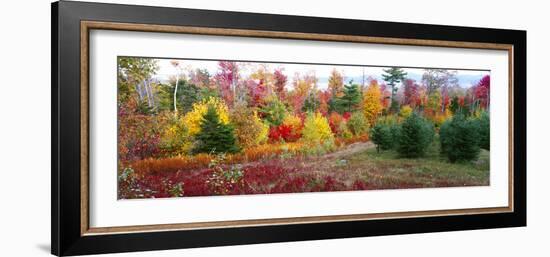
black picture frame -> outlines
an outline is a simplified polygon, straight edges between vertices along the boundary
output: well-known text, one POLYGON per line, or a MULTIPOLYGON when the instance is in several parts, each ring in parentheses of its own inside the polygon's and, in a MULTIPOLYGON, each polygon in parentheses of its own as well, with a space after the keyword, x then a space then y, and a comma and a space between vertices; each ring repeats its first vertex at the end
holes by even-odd
POLYGON ((51 40, 52 50, 52 109, 51 216, 51 252, 57 256, 153 250, 310 240, 463 230, 526 226, 526 31, 433 25, 326 18, 264 14, 111 4, 62 1, 52 3, 52 36, 51 40), (80 52, 81 20, 164 25, 310 33, 430 40, 494 43, 513 45, 513 188, 514 211, 505 213, 494 213, 389 219, 298 224, 150 232, 142 232, 90 235, 81 235, 81 158, 80 154, 81 144, 80 52))

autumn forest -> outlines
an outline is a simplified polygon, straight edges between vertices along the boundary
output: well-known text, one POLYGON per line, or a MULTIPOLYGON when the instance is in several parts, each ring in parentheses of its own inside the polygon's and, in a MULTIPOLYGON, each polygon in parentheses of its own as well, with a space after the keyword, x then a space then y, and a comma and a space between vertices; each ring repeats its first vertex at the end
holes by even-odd
POLYGON ((489 185, 490 117, 490 71, 348 65, 281 63, 119 57, 117 74, 118 136, 118 199, 228 195, 396 189, 489 185))

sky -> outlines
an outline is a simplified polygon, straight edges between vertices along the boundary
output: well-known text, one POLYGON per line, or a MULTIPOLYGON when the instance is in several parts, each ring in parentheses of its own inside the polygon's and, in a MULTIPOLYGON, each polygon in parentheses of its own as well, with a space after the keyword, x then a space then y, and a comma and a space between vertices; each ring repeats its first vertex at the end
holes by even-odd
MULTIPOLYGON (((364 74, 365 79, 369 77, 382 81, 383 69, 387 69, 387 67, 331 65, 309 64, 268 63, 261 63, 267 66, 270 72, 277 68, 282 68, 284 73, 288 78, 287 88, 291 90, 291 82, 295 73, 305 74, 313 71, 318 79, 317 85, 319 89, 326 89, 328 86, 328 79, 332 70, 335 68, 343 74, 346 84, 351 78, 356 83, 361 83, 364 74)), ((464 70, 455 70, 457 79, 460 86, 466 88, 473 86, 484 76, 490 74, 490 71, 464 70)), ((216 74, 218 70, 218 61, 204 60, 184 60, 178 60, 180 64, 185 70, 206 69, 212 75, 216 74)), ((154 77, 160 81, 166 81, 176 74, 176 69, 169 63, 173 60, 167 59, 158 59, 159 69, 154 77)), ((254 62, 239 62, 240 72, 241 77, 246 77, 257 69, 260 63, 254 62)), ((402 68, 407 74, 407 78, 420 81, 425 69, 418 68, 402 68)))

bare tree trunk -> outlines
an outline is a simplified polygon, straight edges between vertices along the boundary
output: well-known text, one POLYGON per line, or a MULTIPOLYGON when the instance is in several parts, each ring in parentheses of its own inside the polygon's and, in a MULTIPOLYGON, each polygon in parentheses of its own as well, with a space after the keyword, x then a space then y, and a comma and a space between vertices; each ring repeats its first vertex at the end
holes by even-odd
POLYGON ((138 93, 138 98, 139 102, 143 101, 143 97, 144 97, 143 95, 141 83, 136 83, 135 85, 137 93, 138 93))
POLYGON ((177 96, 177 92, 179 80, 179 75, 180 74, 176 75, 176 81, 175 88, 173 96, 174 106, 174 113, 176 116, 177 112, 177 106, 176 102, 177 96))
POLYGON ((155 107, 154 106, 154 96, 152 91, 151 84, 149 80, 145 80, 144 82, 145 90, 147 95, 148 105, 151 108, 155 107))
POLYGON ((365 70, 366 69, 362 68, 362 82, 361 93, 363 93, 365 89, 365 70))
POLYGON ((444 113, 445 111, 445 98, 444 94, 441 98, 441 113, 444 113))
POLYGON ((144 80, 143 83, 143 87, 146 99, 147 99, 147 103, 148 107, 151 107, 150 98, 148 87, 147 80, 144 80))
POLYGON ((231 85, 232 97, 232 105, 235 106, 236 104, 237 98, 237 94, 236 89, 237 85, 236 78, 233 78, 231 85))
POLYGON ((148 84, 148 88, 150 93, 151 99, 151 101, 152 107, 156 107, 155 98, 154 92, 153 91, 153 87, 151 85, 151 81, 149 81, 148 84))

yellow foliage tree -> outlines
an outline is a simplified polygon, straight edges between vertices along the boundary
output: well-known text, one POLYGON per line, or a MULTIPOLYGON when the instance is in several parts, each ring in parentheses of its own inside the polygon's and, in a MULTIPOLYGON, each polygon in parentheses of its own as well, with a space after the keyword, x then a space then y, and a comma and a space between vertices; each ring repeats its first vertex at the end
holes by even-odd
POLYGON ((171 116, 168 119, 166 127, 162 132, 161 137, 161 147, 163 148, 173 155, 184 155, 189 153, 192 147, 192 138, 190 137, 188 128, 182 117, 180 118, 171 116))
POLYGON ((323 143, 326 141, 330 141, 334 140, 334 135, 331 130, 328 120, 318 112, 314 114, 310 113, 306 118, 304 122, 304 126, 302 132, 303 135, 302 138, 306 143, 323 143))
POLYGON ((442 96, 441 95, 440 91, 435 91, 428 96, 428 100, 426 108, 424 110, 426 118, 427 117, 430 119, 435 117, 437 113, 441 111, 442 96))
POLYGON ((223 100, 219 98, 213 97, 209 97, 209 98, 193 104, 192 110, 185 115, 183 119, 184 122, 188 128, 189 135, 193 136, 199 133, 201 128, 201 122, 208 109, 208 106, 213 106, 219 116, 220 122, 224 124, 228 124, 230 122, 228 108, 223 100))
POLYGON ((376 80, 373 80, 367 89, 364 94, 363 111, 365 116, 370 124, 374 125, 378 116, 382 110, 383 107, 381 102, 382 94, 376 80))
POLYGON ((290 114, 284 117, 282 124, 290 127, 295 135, 300 135, 302 131, 302 121, 300 117, 296 115, 295 115, 290 114))
POLYGON ((434 116, 430 118, 434 124, 436 128, 438 128, 447 120, 452 117, 452 115, 451 111, 447 108, 443 113, 439 112, 437 112, 434 116))
POLYGON ((269 126, 262 121, 258 116, 257 112, 243 105, 237 105, 231 114, 231 119, 232 123, 235 127, 235 135, 238 143, 241 148, 248 148, 256 146, 266 142, 268 138, 269 126))
POLYGON ((412 114, 413 110, 409 105, 404 105, 406 106, 401 107, 399 114, 400 117, 406 118, 410 116, 412 114))
POLYGON ((257 120, 261 122, 261 129, 259 133, 257 134, 256 139, 256 144, 262 144, 266 142, 267 142, 268 138, 269 130, 269 125, 264 122, 261 121, 258 116, 257 120))

